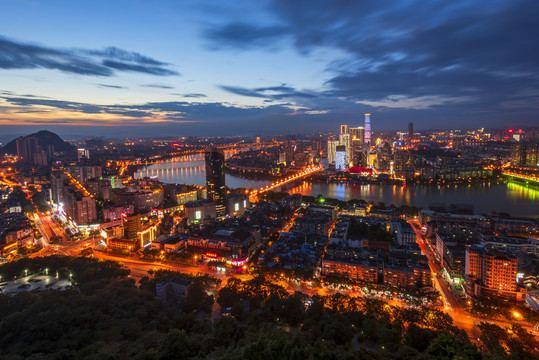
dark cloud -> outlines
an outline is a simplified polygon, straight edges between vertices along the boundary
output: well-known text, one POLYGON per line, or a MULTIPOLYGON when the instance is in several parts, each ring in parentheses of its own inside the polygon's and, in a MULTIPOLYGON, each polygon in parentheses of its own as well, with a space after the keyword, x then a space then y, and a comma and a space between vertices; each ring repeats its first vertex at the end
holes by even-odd
POLYGON ((100 57, 105 58, 131 62, 146 65, 160 66, 169 64, 151 58, 140 54, 135 52, 131 52, 114 47, 109 47, 103 50, 81 50, 81 52, 100 57))
POLYGON ((190 93, 180 94, 176 93, 171 95, 176 95, 181 96, 187 98, 204 98, 208 97, 204 94, 200 93, 190 93))
POLYGON ((254 47, 265 47, 280 39, 282 35, 286 35, 286 29, 280 26, 260 27, 255 25, 244 23, 234 23, 221 26, 214 27, 205 31, 205 36, 212 41, 212 48, 229 48, 248 49, 254 47))
MULTIPOLYGON (((342 55, 328 66, 328 72, 333 75, 326 83, 328 89, 323 96, 340 98, 387 111, 393 107, 439 110, 428 115, 442 119, 442 112, 459 106, 469 112, 488 111, 493 113, 509 107, 523 110, 533 108, 533 104, 539 102, 539 46, 535 34, 539 34, 539 2, 527 0, 506 1, 500 0, 490 1, 487 5, 479 0, 435 1, 406 0, 389 4, 379 1, 366 1, 274 0, 269 7, 275 20, 273 26, 261 27, 255 24, 233 23, 213 28, 204 34, 219 48, 256 49, 264 47, 273 50, 277 42, 285 41, 293 43, 299 52, 308 56, 313 50, 337 49, 342 55)), ((222 87, 227 91, 246 96, 273 98, 256 89, 222 87)), ((536 121, 538 113, 531 117, 528 112, 526 122, 536 121)))
POLYGON ((103 84, 98 84, 99 87, 109 88, 120 89, 124 89, 127 87, 115 85, 103 84))
POLYGON ((272 99, 277 100, 288 98, 315 98, 317 95, 311 92, 304 92, 298 91, 291 87, 285 85, 270 87, 265 87, 250 89, 240 87, 230 86, 224 86, 223 84, 220 88, 231 93, 239 95, 251 97, 268 98, 272 99))
POLYGON ((176 72, 167 68, 168 64, 142 55, 135 52, 131 52, 112 47, 101 50, 59 49, 49 48, 44 46, 22 43, 0 37, 0 69, 35 69, 39 68, 59 70, 64 72, 92 76, 113 76, 115 70, 119 71, 136 72, 160 76, 180 75, 176 72))
POLYGON ((158 88, 161 89, 174 89, 174 87, 168 85, 156 84, 146 84, 144 85, 139 85, 142 87, 158 88))
POLYGON ((152 66, 136 64, 117 61, 111 60, 105 60, 102 62, 106 67, 122 71, 131 72, 138 72, 143 73, 160 76, 164 76, 179 75, 178 72, 157 66, 152 66))

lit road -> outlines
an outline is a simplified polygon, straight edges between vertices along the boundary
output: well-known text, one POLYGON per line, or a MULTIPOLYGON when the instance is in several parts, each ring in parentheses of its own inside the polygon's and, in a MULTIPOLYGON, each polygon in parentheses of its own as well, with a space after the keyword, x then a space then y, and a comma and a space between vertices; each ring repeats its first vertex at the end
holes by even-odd
MULTIPOLYGON (((433 249, 423 235, 420 225, 417 220, 406 219, 412 226, 416 234, 416 240, 422 251, 428 258, 429 266, 433 275, 434 283, 436 290, 441 294, 444 305, 444 310, 453 317, 454 325, 465 330, 471 338, 475 339, 479 337, 480 332, 476 325, 483 321, 496 324, 501 327, 506 327, 514 322, 487 318, 472 315, 465 307, 462 301, 460 301, 442 277, 442 267, 436 259, 433 249)), ((533 333, 533 327, 529 326, 522 322, 518 322, 531 333, 533 333)))
MULTIPOLYGON (((428 258, 430 267, 434 277, 434 285, 441 295, 444 305, 444 310, 452 316, 454 325, 465 330, 472 339, 477 339, 480 333, 476 326, 482 321, 490 322, 502 327, 512 324, 512 322, 495 319, 490 319, 474 316, 467 311, 464 306, 451 291, 440 275, 441 269, 428 246, 422 240, 423 236, 419 229, 417 222, 410 221, 416 233, 417 240, 423 252, 428 258)), ((206 274, 222 280, 221 286, 225 284, 229 277, 236 277, 244 281, 254 278, 249 274, 227 274, 210 269, 206 264, 190 265, 165 263, 160 261, 148 261, 142 260, 135 256, 124 256, 94 251, 93 256, 99 259, 120 262, 130 270, 132 278, 138 282, 141 278, 149 275, 148 270, 163 269, 193 274, 206 274)), ((88 238, 77 241, 64 241, 60 244, 56 245, 51 244, 32 256, 43 256, 55 254, 78 256, 83 249, 96 247, 97 238, 88 238)), ((282 278, 276 280, 277 284, 281 285, 289 292, 299 291, 311 295, 328 295, 338 292, 353 296, 362 296, 359 292, 343 289, 336 289, 320 286, 311 286, 305 283, 282 278)), ((65 240, 65 232, 48 216, 43 216, 36 222, 44 234, 52 232, 55 236, 62 236, 65 240)), ((404 302, 390 299, 380 298, 396 306, 409 306, 404 302)), ((520 322, 530 333, 534 333, 532 327, 522 321, 520 322)), ((287 231, 293 222, 293 218, 282 228, 287 231)))

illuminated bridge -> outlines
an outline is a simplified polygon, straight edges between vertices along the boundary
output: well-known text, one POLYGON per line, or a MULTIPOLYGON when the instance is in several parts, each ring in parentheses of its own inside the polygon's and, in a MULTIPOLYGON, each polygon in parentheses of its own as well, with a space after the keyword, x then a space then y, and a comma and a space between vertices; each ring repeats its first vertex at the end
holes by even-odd
POLYGON ((250 202, 256 202, 261 194, 270 191, 274 190, 285 185, 296 181, 300 179, 322 170, 322 167, 316 167, 314 168, 308 168, 301 172, 291 176, 277 180, 269 185, 268 185, 257 190, 252 190, 250 194, 250 202))
POLYGON ((539 185, 539 176, 535 175, 532 175, 522 174, 510 171, 504 170, 502 173, 504 176, 516 179, 517 180, 522 181, 526 183, 530 183, 535 185, 539 185))

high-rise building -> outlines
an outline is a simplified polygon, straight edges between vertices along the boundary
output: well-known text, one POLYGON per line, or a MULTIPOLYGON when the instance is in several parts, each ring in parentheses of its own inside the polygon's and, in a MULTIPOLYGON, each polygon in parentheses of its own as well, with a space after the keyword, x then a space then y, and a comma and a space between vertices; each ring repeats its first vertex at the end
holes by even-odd
POLYGON ((361 145, 363 145, 364 141, 364 139, 365 129, 362 127, 359 127, 355 128, 349 128, 349 133, 351 137, 352 143, 353 144, 355 144, 357 142, 361 145))
POLYGON ((89 179, 97 178, 102 176, 102 168, 99 166, 93 166, 72 166, 66 167, 66 170, 78 181, 85 186, 89 179))
POLYGON ((411 121, 408 125, 408 144, 410 145, 412 144, 413 136, 413 124, 411 121))
POLYGON ((476 296, 487 296, 505 300, 520 301, 524 301, 526 290, 518 287, 517 280, 518 257, 507 252, 499 250, 494 247, 476 245, 467 247, 465 255, 465 262, 466 290, 476 296))
POLYGON ((328 147, 327 151, 328 155, 328 162, 329 164, 333 164, 335 163, 336 147, 340 144, 339 141, 328 140, 328 147))
POLYGON ((347 162, 347 156, 346 147, 342 145, 338 145, 337 147, 336 145, 335 166, 335 170, 340 171, 344 171, 348 169, 347 162))
POLYGON ((399 178, 412 179, 414 175, 414 160, 412 152, 407 150, 396 150, 394 154, 394 172, 396 177, 399 178))
POLYGON ((345 153, 346 157, 345 158, 346 166, 348 169, 348 165, 350 162, 351 157, 352 153, 352 149, 350 135, 348 134, 341 134, 339 137, 339 145, 346 147, 345 148, 345 153))
POLYGON ((77 148, 77 160, 80 161, 84 159, 84 158, 89 159, 89 150, 83 148, 79 148, 78 150, 77 148))
POLYGON ((226 212, 226 198, 225 175, 225 156, 223 151, 216 148, 211 148, 205 152, 206 185, 207 189, 207 198, 215 203, 216 205, 217 216, 224 216, 226 212))
POLYGON ((21 137, 17 139, 16 138, 17 155, 19 159, 23 162, 28 163, 32 163, 34 160, 34 154, 36 153, 38 146, 38 139, 34 137, 21 137))
POLYGON ((124 233, 126 238, 129 239, 137 239, 142 227, 141 224, 141 215, 139 214, 135 214, 137 215, 127 216, 128 215, 122 216, 122 221, 124 228, 124 233))
POLYGON ((341 135, 346 134, 348 134, 348 125, 341 125, 340 127, 341 131, 340 129, 341 132, 340 133, 341 135))
POLYGON ((55 154, 54 145, 52 144, 48 144, 46 150, 48 159, 51 163, 55 158, 55 154))
POLYGON ((483 275, 483 260, 484 248, 475 246, 471 246, 466 249, 465 256, 465 274, 467 277, 468 281, 473 282, 482 279, 483 275))
POLYGON ((535 140, 530 140, 528 141, 522 141, 513 143, 511 155, 511 161, 514 166, 539 167, 539 141, 535 140))
POLYGON ((517 286, 516 279, 518 260, 516 256, 509 255, 501 252, 494 251, 484 253, 484 266, 483 281, 488 288, 506 291, 515 291, 517 286))
POLYGON ((51 201, 58 206, 61 211, 68 217, 78 225, 91 223, 97 219, 97 213, 95 200, 88 191, 75 181, 68 173, 61 171, 56 171, 51 174, 51 201))
POLYGON ((364 140, 365 145, 370 145, 371 143, 371 122, 370 118, 371 114, 369 113, 365 113, 365 123, 364 127, 365 131, 364 140))
POLYGON ((35 153, 33 155, 33 164, 39 167, 46 167, 48 164, 48 157, 47 152, 44 151, 41 147, 42 146, 38 146, 35 153))

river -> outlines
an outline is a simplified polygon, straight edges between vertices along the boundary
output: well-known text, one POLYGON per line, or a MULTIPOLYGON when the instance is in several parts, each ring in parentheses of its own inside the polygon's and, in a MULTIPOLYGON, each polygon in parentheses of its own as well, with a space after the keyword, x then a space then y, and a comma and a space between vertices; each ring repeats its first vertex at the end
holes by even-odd
MULTIPOLYGON (((399 206, 404 205, 413 205, 424 208, 435 203, 457 203, 472 204, 477 213, 505 212, 514 216, 539 217, 539 189, 522 185, 518 183, 510 182, 471 184, 456 184, 442 186, 424 185, 390 185, 320 184, 305 182, 286 191, 290 193, 297 193, 314 196, 320 194, 325 197, 342 200, 361 199, 399 206)), ((137 171, 134 177, 157 176, 162 182, 171 183, 205 185, 205 171, 203 158, 200 154, 187 157, 177 158, 160 163, 151 165, 137 171)), ((246 179, 234 175, 226 174, 226 183, 229 188, 259 188, 270 184, 272 180, 260 180, 246 179)))

